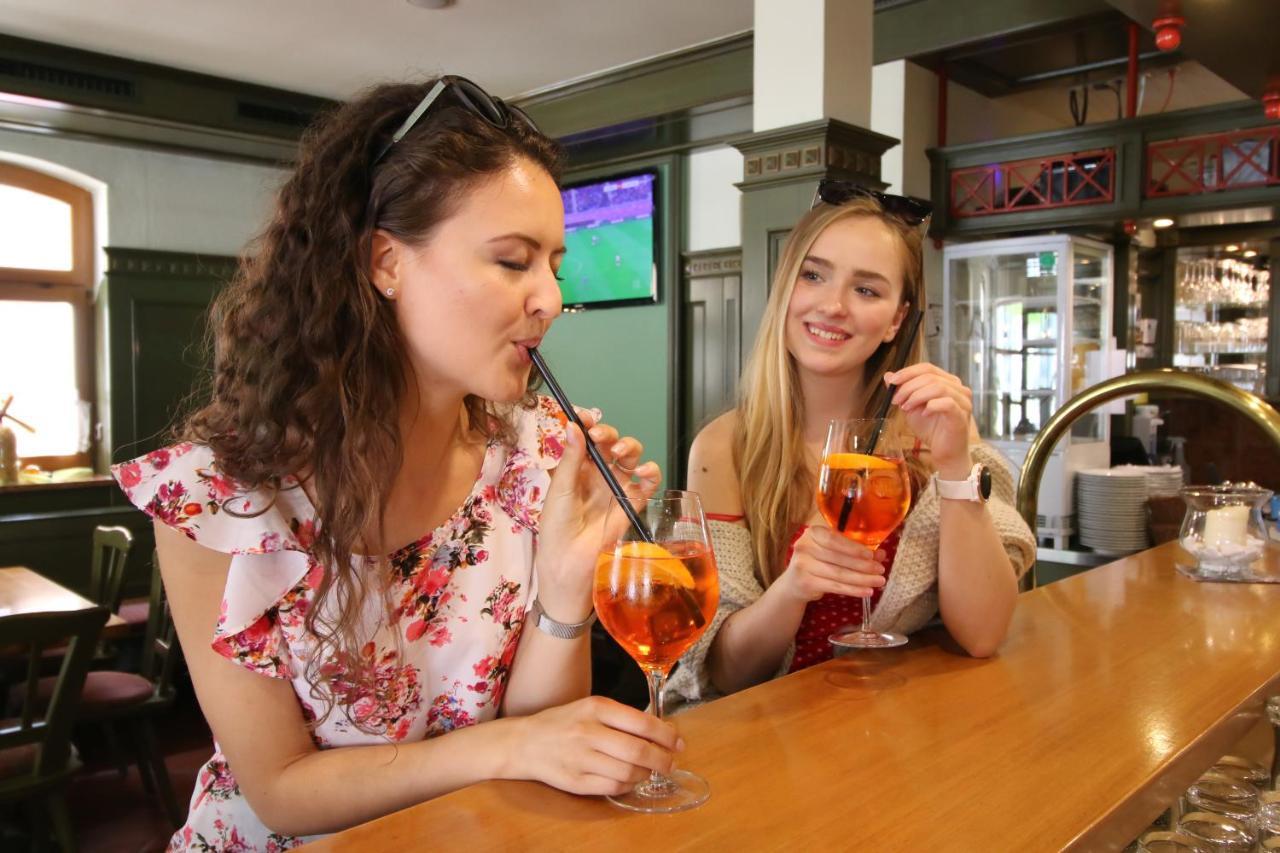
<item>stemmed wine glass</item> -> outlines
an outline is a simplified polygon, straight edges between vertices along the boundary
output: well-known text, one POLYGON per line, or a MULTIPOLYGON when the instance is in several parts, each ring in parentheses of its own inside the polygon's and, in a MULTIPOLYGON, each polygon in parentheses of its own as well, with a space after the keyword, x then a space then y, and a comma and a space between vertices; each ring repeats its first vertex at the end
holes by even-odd
MULTIPOLYGON (((904 456, 897 442, 885 433, 885 419, 835 419, 830 422, 818 478, 817 501, 819 510, 832 529, 874 551, 880 546, 905 519, 911 503, 910 480, 904 456)), ((836 646, 863 649, 896 647, 907 643, 907 638, 899 633, 870 631, 869 624, 871 598, 862 598, 861 627, 856 631, 833 635, 828 639, 836 646)))
MULTIPOLYGON (((632 525, 619 505, 611 506, 605 524, 605 540, 596 567, 593 592, 594 606, 603 626, 643 669, 647 677, 653 714, 662 719, 662 686, 675 663, 703 634, 715 614, 719 598, 718 576, 700 498, 693 492, 668 490, 641 504, 635 504, 644 535, 632 525)), ((681 769, 665 775, 654 772, 627 793, 607 798, 621 807, 642 812, 677 812, 700 805, 709 798, 709 784, 701 777, 681 769)))

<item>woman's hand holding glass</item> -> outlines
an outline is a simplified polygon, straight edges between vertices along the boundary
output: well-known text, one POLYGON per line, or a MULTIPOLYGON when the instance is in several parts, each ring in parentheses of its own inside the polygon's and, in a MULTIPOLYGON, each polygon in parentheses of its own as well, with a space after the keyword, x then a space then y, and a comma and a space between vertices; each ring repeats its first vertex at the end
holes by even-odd
POLYGON ((780 594, 805 603, 819 599, 826 593, 864 598, 868 597, 885 584, 884 552, 872 550, 837 533, 828 526, 815 525, 809 527, 797 541, 786 570, 770 588, 780 594))
MULTIPOLYGON (((584 620, 591 609, 592 581, 599 552, 601 531, 609 524, 626 526, 626 517, 606 512, 616 502, 603 478, 588 459, 584 442, 576 427, 570 423, 567 428, 567 445, 557 468, 553 471, 539 525, 538 556, 535 562, 540 602, 552 619, 570 623, 584 620)), ((621 437, 615 428, 600 421, 600 412, 579 408, 578 414, 588 428, 589 438, 611 464, 614 474, 633 501, 643 501, 655 494, 661 482, 661 472, 657 462, 641 462, 644 446, 633 437, 621 437)), ((623 530, 605 531, 618 537, 623 530)))
POLYGON ((511 721, 523 730, 506 752, 510 765, 497 775, 506 778, 539 781, 570 793, 585 795, 619 795, 627 792, 653 772, 664 774, 671 772, 675 753, 684 747, 674 726, 640 710, 600 697, 590 697, 511 721))

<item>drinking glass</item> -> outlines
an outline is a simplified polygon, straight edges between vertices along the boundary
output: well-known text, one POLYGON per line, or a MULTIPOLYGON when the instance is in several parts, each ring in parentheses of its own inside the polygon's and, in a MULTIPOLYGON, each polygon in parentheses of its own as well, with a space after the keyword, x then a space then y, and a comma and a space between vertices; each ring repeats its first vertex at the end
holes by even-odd
MULTIPOLYGON (((713 619, 719 599, 718 576, 700 498, 696 493, 670 490, 635 506, 646 536, 641 535, 617 504, 607 514, 603 547, 597 561, 593 591, 594 606, 603 626, 647 674, 652 712, 662 719, 662 690, 666 678, 681 655, 696 642, 713 619)), ((653 772, 627 793, 607 798, 623 808, 646 813, 670 813, 695 807, 709 799, 709 784, 701 777, 682 769, 666 775, 653 772)))
POLYGON ((1179 824, 1179 833, 1190 837, 1205 853, 1251 853, 1255 844, 1254 834, 1251 829, 1241 822, 1233 818, 1217 814, 1197 811, 1184 815, 1179 824))
POLYGON ((1225 829, 1216 826, 1208 830, 1187 825, 1190 815, 1210 815, 1230 821, 1244 829, 1251 845, 1255 843, 1258 830, 1259 791, 1254 785, 1214 771, 1203 774, 1184 794, 1184 814, 1180 822, 1180 828, 1186 834, 1197 836, 1202 845, 1212 849, 1235 850, 1239 841, 1231 823, 1225 829), (1218 848, 1205 843, 1205 836, 1220 835, 1218 848))
POLYGON ((1138 840, 1134 853, 1202 853, 1203 849, 1194 840, 1187 836, 1176 832, 1162 830, 1148 831, 1138 840))
POLYGON ((1265 842, 1274 839, 1280 839, 1280 792, 1272 791, 1265 791, 1260 795, 1257 819, 1260 840, 1265 842))
MULTIPOLYGON (((818 478, 817 501, 819 511, 833 530, 875 551, 905 519, 911 503, 910 480, 903 453, 891 436, 885 434, 885 421, 881 419, 837 419, 830 422, 818 478)), ((869 624, 871 597, 862 597, 861 626, 856 631, 832 635, 829 639, 835 646, 862 649, 886 648, 904 645, 908 639, 899 633, 870 631, 869 624)))
POLYGON ((1271 781, 1269 771, 1261 765, 1245 757, 1233 755, 1224 755, 1211 767, 1209 772, 1225 776, 1251 785, 1260 790, 1267 788, 1271 781))

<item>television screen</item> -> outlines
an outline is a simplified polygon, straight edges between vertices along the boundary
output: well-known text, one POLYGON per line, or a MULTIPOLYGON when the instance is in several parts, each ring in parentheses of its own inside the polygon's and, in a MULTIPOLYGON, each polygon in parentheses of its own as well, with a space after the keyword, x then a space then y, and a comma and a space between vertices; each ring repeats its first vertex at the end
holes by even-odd
POLYGON ((566 243, 567 253, 559 270, 564 308, 646 303, 658 300, 655 254, 656 171, 645 172, 571 185, 562 190, 565 211, 566 243))

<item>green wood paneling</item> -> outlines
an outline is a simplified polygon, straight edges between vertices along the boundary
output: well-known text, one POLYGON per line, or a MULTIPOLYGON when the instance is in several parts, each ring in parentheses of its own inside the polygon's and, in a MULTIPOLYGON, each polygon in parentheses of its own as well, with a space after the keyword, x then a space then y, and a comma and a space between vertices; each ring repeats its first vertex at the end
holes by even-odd
POLYGON ((125 596, 146 595, 150 581, 150 557, 155 544, 150 519, 133 507, 117 506, 63 511, 0 515, 0 566, 23 565, 81 594, 87 593, 90 572, 93 528, 100 525, 124 525, 134 533, 134 543, 126 565, 125 596))
POLYGON ((235 259, 127 249, 108 249, 108 273, 96 296, 95 303, 104 337, 99 342, 100 407, 104 426, 101 456, 113 463, 132 458, 163 444, 170 427, 186 412, 210 364, 205 345, 205 320, 212 298, 233 273, 235 259))

